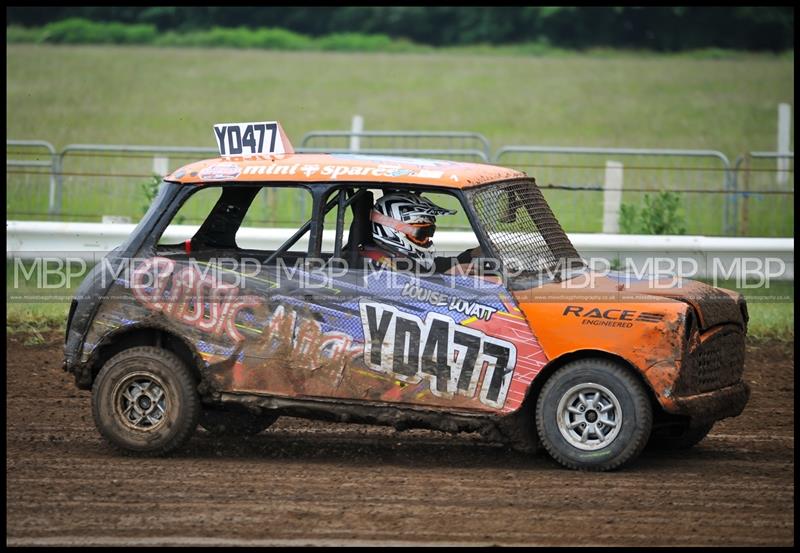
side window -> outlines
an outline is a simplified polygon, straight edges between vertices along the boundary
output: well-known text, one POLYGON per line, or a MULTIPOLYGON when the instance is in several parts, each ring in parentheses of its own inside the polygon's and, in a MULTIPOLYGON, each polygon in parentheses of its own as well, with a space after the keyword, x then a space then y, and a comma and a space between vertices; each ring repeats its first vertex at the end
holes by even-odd
POLYGON ((436 256, 455 257, 465 250, 473 248, 479 245, 479 241, 473 230, 464 208, 458 198, 451 194, 436 192, 424 192, 420 195, 439 207, 457 212, 453 214, 436 216, 436 230, 432 238, 436 252, 436 256))
MULTIPOLYGON (((352 247, 360 245, 374 245, 372 225, 369 219, 373 207, 382 197, 399 192, 403 194, 418 194, 423 198, 444 209, 455 211, 454 214, 440 215, 436 217, 435 230, 431 238, 437 257, 456 257, 465 250, 479 246, 479 241, 473 230, 468 217, 458 197, 447 193, 406 190, 399 191, 375 189, 351 188, 348 192, 348 199, 354 192, 365 191, 369 198, 367 206, 361 201, 354 202, 352 207, 347 207, 344 218, 341 256, 346 258, 352 247), (356 244, 351 244, 351 231, 356 237, 356 244), (358 220, 353 223, 355 212, 358 220)), ((334 206, 324 217, 322 251, 324 257, 334 256, 336 244, 336 229, 338 213, 338 206, 334 206)), ((326 198, 326 203, 335 202, 339 191, 334 189, 326 198)))
POLYGON ((158 246, 180 244, 192 238, 209 215, 221 196, 222 188, 217 186, 215 187, 201 187, 186 200, 168 225, 158 242, 158 246))
MULTIPOLYGON (((239 248, 250 250, 276 251, 311 218, 313 199, 309 190, 303 187, 287 186, 263 186, 255 196, 236 234, 236 243, 239 248)), ((288 248, 288 252, 303 253, 307 252, 309 232, 306 232, 299 240, 288 248)))
MULTIPOLYGON (((166 250, 178 246, 182 248, 185 241, 193 239, 194 248, 211 247, 235 250, 276 251, 288 240, 309 220, 312 210, 312 195, 307 189, 299 187, 256 186, 248 184, 237 186, 202 186, 187 198, 159 239, 158 245, 166 250)), ((303 253, 307 252, 308 236, 307 232, 288 248, 286 252, 303 253)))

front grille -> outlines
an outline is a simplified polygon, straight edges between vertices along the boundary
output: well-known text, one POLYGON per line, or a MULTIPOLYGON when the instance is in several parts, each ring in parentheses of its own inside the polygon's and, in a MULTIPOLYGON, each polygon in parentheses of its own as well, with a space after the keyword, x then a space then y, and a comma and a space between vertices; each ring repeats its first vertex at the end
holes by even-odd
POLYGON ((711 391, 735 384, 741 379, 744 367, 745 343, 745 337, 740 328, 736 327, 731 327, 718 332, 691 352, 683 365, 676 389, 677 395, 691 395, 711 391))

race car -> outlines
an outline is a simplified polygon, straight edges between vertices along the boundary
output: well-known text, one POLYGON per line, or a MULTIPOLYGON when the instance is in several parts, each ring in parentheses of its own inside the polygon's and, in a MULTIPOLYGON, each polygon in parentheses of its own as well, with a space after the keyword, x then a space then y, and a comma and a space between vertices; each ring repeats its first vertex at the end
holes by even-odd
MULTIPOLYGON (((165 177, 154 203, 127 240, 92 269, 76 293, 67 320, 64 369, 74 375, 77 387, 92 390, 92 411, 98 430, 110 444, 129 454, 165 455, 184 445, 199 425, 211 432, 239 435, 259 433, 283 415, 334 421, 481 433, 487 439, 533 453, 542 446, 555 461, 574 470, 611 470, 632 462, 646 446, 690 447, 704 438, 718 419, 740 415, 750 395, 743 377, 747 308, 742 295, 694 281, 638 277, 615 271, 597 272, 581 259, 532 178, 512 168, 452 161, 364 155, 295 153, 279 122, 216 124, 219 157, 185 165, 165 177), (309 197, 310 215, 276 248, 243 247, 237 239, 260 191, 289 190, 309 197), (217 198, 194 235, 181 242, 165 243, 163 235, 183 204, 208 190, 217 198), (432 257, 436 224, 460 209, 475 245, 454 257, 432 257), (378 246, 395 246, 409 255, 372 254, 378 246), (427 197, 443 197, 458 209, 442 208, 427 197)), ((277 231, 265 231, 264 243, 277 231)))

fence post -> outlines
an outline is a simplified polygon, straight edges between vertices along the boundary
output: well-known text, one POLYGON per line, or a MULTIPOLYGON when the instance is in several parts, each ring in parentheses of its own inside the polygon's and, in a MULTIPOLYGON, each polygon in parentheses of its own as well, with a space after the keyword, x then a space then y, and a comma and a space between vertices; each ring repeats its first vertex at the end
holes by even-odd
POLYGON ((619 233, 619 215, 621 202, 623 182, 623 164, 616 161, 606 161, 604 188, 603 221, 603 232, 608 233, 615 234, 619 233))
POLYGON ((747 236, 748 230, 748 193, 750 176, 751 162, 751 155, 746 155, 744 159, 744 170, 742 186, 741 217, 742 218, 741 231, 741 236, 747 236))
POLYGON ((778 105, 778 123, 777 152, 779 156, 777 159, 777 184, 786 184, 788 181, 788 173, 789 161, 788 157, 780 157, 781 154, 788 154, 790 151, 791 106, 785 102, 778 105))
POLYGON ((55 156, 52 156, 51 167, 50 182, 48 204, 48 214, 57 214, 56 207, 57 181, 57 173, 55 169, 55 156))
POLYGON ((55 214, 61 214, 63 206, 62 202, 63 200, 63 161, 66 151, 66 147, 54 157, 54 170, 57 176, 56 185, 55 214))
POLYGON ((723 233, 728 236, 736 236, 738 229, 738 210, 737 212, 738 201, 737 192, 738 194, 739 173, 744 160, 743 156, 739 156, 735 161, 734 166, 726 169, 725 188, 726 192, 723 207, 723 233))
POLYGON ((169 158, 160 156, 153 156, 153 173, 163 178, 168 172, 169 158))
POLYGON ((360 149, 360 138, 359 134, 363 131, 363 117, 360 115, 354 115, 352 119, 350 142, 350 151, 354 152, 358 152, 360 149))

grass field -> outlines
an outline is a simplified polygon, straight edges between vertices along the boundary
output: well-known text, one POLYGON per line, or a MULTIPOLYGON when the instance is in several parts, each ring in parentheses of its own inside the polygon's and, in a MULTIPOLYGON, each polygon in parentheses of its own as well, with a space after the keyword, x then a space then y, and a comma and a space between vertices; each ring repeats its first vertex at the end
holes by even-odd
MULTIPOLYGON (((740 152, 776 148, 776 104, 793 100, 793 57, 742 55, 727 59, 695 59, 688 56, 567 54, 544 57, 492 54, 492 49, 419 54, 273 52, 253 50, 91 46, 55 46, 11 44, 7 46, 7 138, 12 139, 44 139, 59 149, 70 143, 215 146, 211 126, 215 122, 278 119, 298 146, 304 133, 319 129, 348 129, 353 114, 364 115, 366 130, 466 130, 484 133, 495 150, 509 144, 657 148, 715 149, 734 159, 740 152)), ((73 158, 63 169, 80 175, 65 178, 64 212, 73 220, 98 220, 100 214, 141 215, 140 177, 102 177, 95 173, 149 174, 153 158, 129 160, 73 158)), ((588 232, 600 230, 602 195, 553 191, 546 194, 567 231, 588 232)), ((567 162, 596 168, 557 173, 541 165, 565 163, 564 159, 539 158, 531 168, 532 159, 510 158, 506 161, 538 177, 540 184, 559 182, 581 185, 602 184, 604 160, 572 159, 567 162)), ((47 177, 9 178, 8 211, 18 218, 45 218, 47 177)), ((723 195, 686 194, 684 208, 690 233, 720 234, 723 195)), ((653 171, 636 171, 639 160, 626 161, 625 185, 656 189, 675 185, 653 171)), ((792 227, 792 211, 771 218, 765 229, 751 216, 748 234, 787 235, 792 227)), ((693 164, 695 171, 671 174, 688 175, 696 182, 676 186, 722 186, 722 172, 693 164)), ((786 197, 766 198, 767 212, 787 209, 786 197)), ((630 192, 622 200, 640 202, 642 194, 630 192)), ((171 168, 190 160, 169 159, 171 168)), ((688 160, 668 162, 685 166, 688 160)))
POLYGON ((380 54, 302 53, 245 50, 75 46, 7 45, 7 137, 18 139, 46 139, 59 148, 69 143, 92 143, 214 146, 211 124, 221 121, 278 119, 294 140, 313 129, 347 129, 353 114, 363 114, 367 129, 469 130, 483 133, 493 145, 522 144, 717 149, 731 157, 745 150, 775 149, 777 103, 794 101, 793 59, 757 56, 715 60, 689 59, 681 56, 601 57, 582 55, 542 57, 442 54, 380 54))
POLYGON ((58 148, 71 143, 185 145, 214 146, 211 124, 219 121, 280 120, 290 137, 298 138, 312 129, 349 129, 351 115, 363 114, 367 129, 471 130, 485 134, 493 145, 522 144, 717 149, 731 157, 745 150, 774 150, 777 103, 794 101, 794 59, 758 56, 716 60, 688 59, 680 56, 608 57, 581 56, 537 57, 441 54, 350 54, 130 47, 7 45, 7 134, 11 139, 46 139, 58 148))

